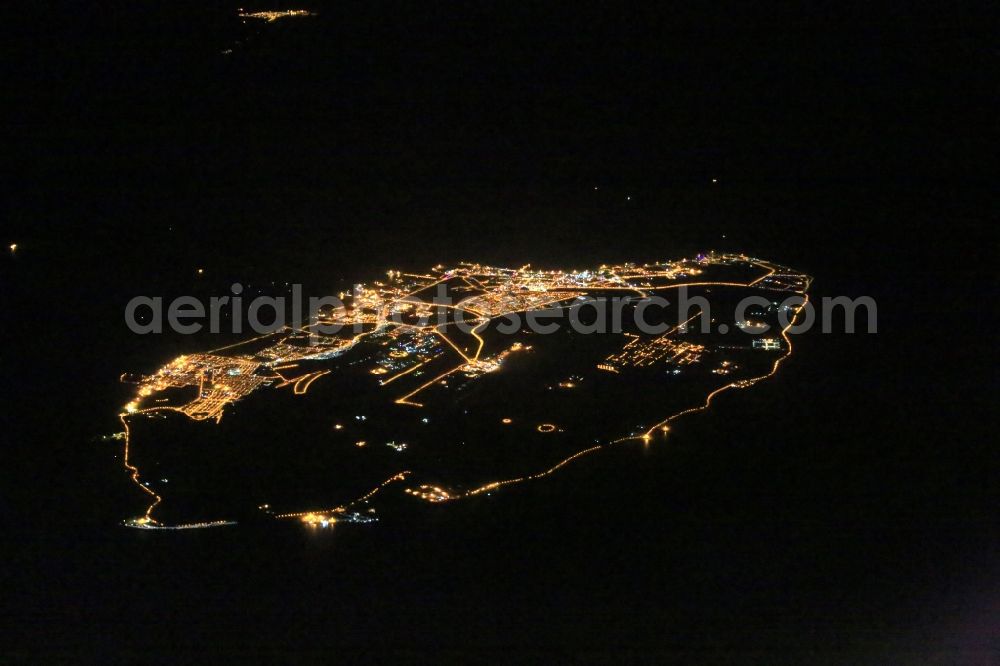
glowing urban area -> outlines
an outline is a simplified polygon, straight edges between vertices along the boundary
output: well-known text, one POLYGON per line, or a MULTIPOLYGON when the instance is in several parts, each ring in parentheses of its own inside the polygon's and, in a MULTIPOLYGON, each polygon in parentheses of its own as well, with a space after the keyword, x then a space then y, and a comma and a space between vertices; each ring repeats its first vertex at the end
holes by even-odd
POLYGON ((120 461, 144 499, 144 509, 124 524, 141 529, 184 529, 230 525, 247 520, 294 520, 316 528, 377 521, 379 513, 405 502, 447 503, 493 493, 508 487, 549 477, 572 463, 600 466, 599 451, 618 446, 655 446, 664 442, 678 418, 707 409, 722 392, 749 387, 774 375, 792 352, 790 330, 802 312, 811 278, 790 268, 744 255, 716 254, 647 264, 624 263, 577 271, 500 268, 468 263, 411 274, 394 270, 341 296, 344 306, 322 310, 299 328, 288 327, 206 352, 181 355, 149 374, 122 374, 122 381, 135 384, 135 396, 120 412, 121 431, 104 438, 121 445, 120 461), (622 304, 621 330, 588 334, 559 322, 576 308, 580 320, 597 325, 595 299, 615 299, 622 304), (643 316, 659 322, 655 334, 638 325, 637 304, 654 295, 671 303, 643 316), (678 309, 680 287, 711 304, 707 311, 678 309), (555 332, 540 332, 525 314, 531 313, 555 332), (233 477, 247 490, 233 495, 233 477), (434 302, 444 292, 453 306, 434 302), (320 334, 338 324, 338 333, 320 334))

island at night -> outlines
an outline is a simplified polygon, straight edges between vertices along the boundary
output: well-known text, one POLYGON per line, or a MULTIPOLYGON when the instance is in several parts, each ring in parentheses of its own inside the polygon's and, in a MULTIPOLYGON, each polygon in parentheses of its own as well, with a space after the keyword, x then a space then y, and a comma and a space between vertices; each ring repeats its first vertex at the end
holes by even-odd
POLYGON ((399 496, 437 504, 488 494, 512 485, 546 477, 571 463, 613 445, 653 446, 666 438, 675 419, 707 408, 715 396, 730 389, 744 389, 775 374, 793 349, 789 332, 807 301, 809 275, 743 254, 712 254, 690 259, 642 264, 629 263, 572 271, 501 268, 468 263, 416 273, 389 270, 381 280, 358 285, 298 326, 288 325, 213 351, 182 355, 149 375, 123 375, 121 380, 137 384, 135 396, 121 411, 124 468, 148 499, 144 513, 124 523, 144 529, 177 529, 231 525, 250 508, 255 517, 298 520, 313 526, 377 521, 376 501, 392 486, 399 496), (212 492, 233 476, 244 479, 240 496, 212 492))

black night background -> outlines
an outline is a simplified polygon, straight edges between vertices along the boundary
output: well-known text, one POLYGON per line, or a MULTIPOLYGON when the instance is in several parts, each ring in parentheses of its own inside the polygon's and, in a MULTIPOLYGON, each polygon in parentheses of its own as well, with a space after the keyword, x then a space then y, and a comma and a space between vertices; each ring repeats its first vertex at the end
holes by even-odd
POLYGON ((5 463, 1 649, 6 663, 193 660, 220 653, 253 661, 430 660, 434 655, 465 661, 987 664, 997 659, 1000 604, 995 440, 996 356, 990 328, 997 289, 995 215, 979 205, 992 188, 984 160, 995 125, 996 81, 985 73, 996 49, 977 34, 986 17, 966 6, 902 6, 881 12, 832 4, 752 11, 742 5, 574 3, 559 10, 488 4, 369 3, 245 6, 252 10, 306 8, 316 16, 242 22, 235 4, 112 2, 90 7, 17 9, 4 14, 4 100, 0 269, 5 463), (466 259, 499 265, 579 266, 691 256, 712 249, 769 257, 814 275, 814 296, 871 296, 878 302, 878 334, 805 333, 779 376, 685 421, 664 446, 609 451, 542 482, 453 506, 403 508, 374 525, 315 535, 292 523, 161 534, 121 527, 138 498, 106 441, 129 394, 118 377, 212 345, 203 336, 135 336, 121 315, 133 295, 224 294, 231 284, 301 283, 318 293, 395 266, 416 270, 466 259))

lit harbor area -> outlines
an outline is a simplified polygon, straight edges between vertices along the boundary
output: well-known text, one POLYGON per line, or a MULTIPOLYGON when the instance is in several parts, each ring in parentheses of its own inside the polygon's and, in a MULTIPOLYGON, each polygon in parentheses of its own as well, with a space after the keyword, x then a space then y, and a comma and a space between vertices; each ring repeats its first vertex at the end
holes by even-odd
POLYGON ((140 518, 129 519, 122 522, 126 527, 150 530, 176 530, 199 529, 205 529, 237 525, 236 521, 219 520, 213 521, 172 525, 166 525, 160 524, 145 516, 140 518))

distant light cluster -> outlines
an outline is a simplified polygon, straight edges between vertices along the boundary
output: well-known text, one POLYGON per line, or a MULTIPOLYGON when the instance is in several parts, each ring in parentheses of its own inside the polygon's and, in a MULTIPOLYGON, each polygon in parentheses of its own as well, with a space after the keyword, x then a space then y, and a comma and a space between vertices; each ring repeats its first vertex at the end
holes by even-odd
POLYGON ((316 14, 307 10, 274 10, 266 11, 246 12, 240 9, 238 15, 239 17, 263 20, 267 22, 273 22, 283 18, 294 17, 315 16, 316 14))

